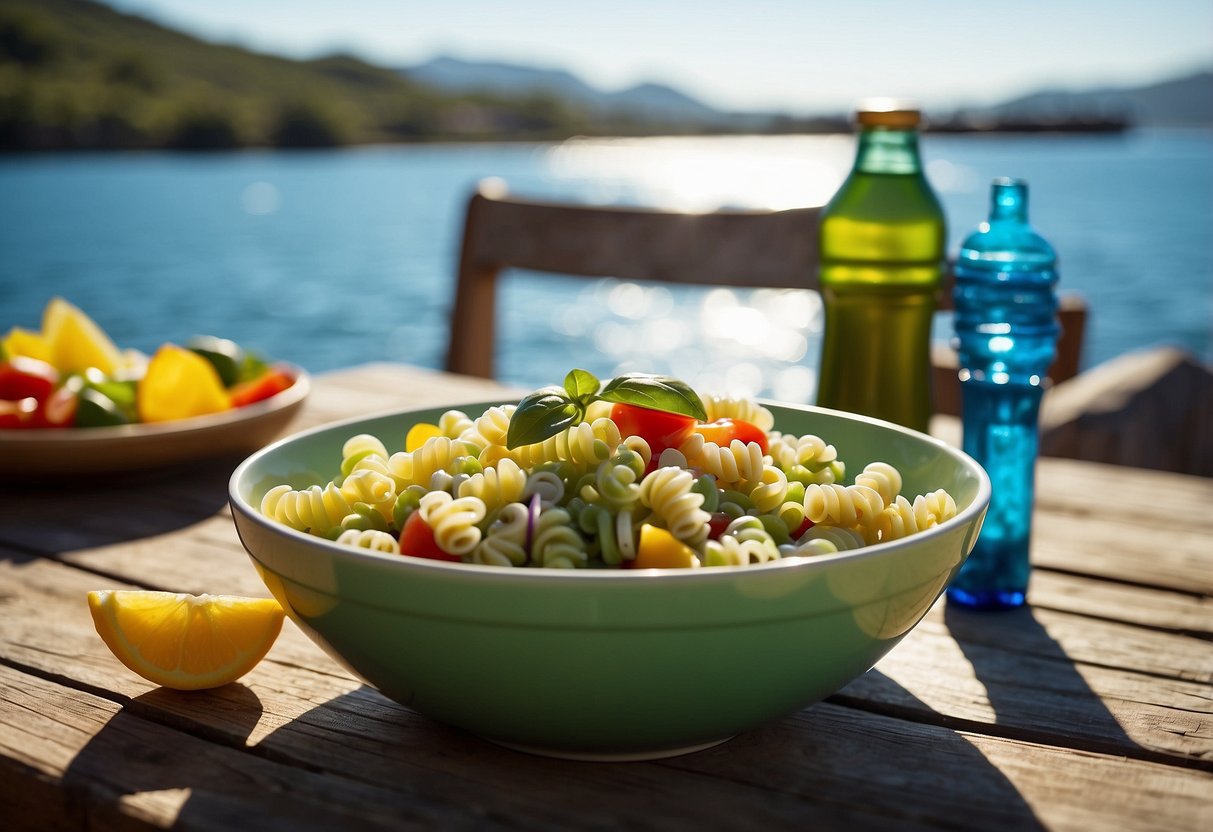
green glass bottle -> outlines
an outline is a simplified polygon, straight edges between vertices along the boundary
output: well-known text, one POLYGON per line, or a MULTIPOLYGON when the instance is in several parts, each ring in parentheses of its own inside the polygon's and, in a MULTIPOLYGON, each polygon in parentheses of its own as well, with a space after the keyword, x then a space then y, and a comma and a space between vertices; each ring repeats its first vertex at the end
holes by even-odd
POLYGON ((926 432, 932 410, 930 348, 931 327, 945 256, 946 234, 943 208, 924 175, 918 149, 919 110, 889 102, 862 107, 857 114, 858 146, 853 168, 839 190, 823 210, 820 231, 820 280, 825 316, 817 405, 881 418, 926 432))

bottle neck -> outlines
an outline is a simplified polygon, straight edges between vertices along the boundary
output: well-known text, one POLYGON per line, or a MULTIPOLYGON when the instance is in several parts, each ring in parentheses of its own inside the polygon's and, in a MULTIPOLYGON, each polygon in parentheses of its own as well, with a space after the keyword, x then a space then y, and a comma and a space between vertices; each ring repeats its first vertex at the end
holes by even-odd
POLYGON ((921 172, 921 163, 919 155, 917 131, 882 128, 864 128, 859 132, 857 153, 854 168, 855 172, 885 174, 916 174, 921 172))
POLYGON ((1004 179, 996 179, 992 185, 991 194, 990 222, 1012 222, 1024 224, 1028 223, 1028 191, 1026 183, 1020 180, 1004 179))

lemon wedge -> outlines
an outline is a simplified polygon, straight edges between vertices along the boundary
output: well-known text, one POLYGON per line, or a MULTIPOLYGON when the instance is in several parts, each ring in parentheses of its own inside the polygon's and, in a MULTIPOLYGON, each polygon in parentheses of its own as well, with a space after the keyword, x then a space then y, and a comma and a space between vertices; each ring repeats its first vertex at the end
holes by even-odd
POLYGON ((252 669, 268 652, 281 630, 285 612, 275 600, 227 595, 199 595, 143 590, 104 590, 88 592, 88 604, 98 633, 118 659, 131 670, 153 683, 180 690, 195 690, 216 687, 236 680, 252 669))
POLYGON ((43 312, 41 335, 50 353, 50 362, 62 373, 80 372, 94 366, 109 377, 121 364, 121 353, 106 333, 90 318, 78 308, 62 298, 56 297, 49 302, 43 312))

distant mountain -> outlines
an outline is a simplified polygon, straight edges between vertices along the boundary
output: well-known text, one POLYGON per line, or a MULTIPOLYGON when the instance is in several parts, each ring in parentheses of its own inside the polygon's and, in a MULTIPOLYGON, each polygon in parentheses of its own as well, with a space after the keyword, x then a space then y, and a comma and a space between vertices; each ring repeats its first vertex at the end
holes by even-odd
MULTIPOLYGON (((789 131, 846 128, 840 113, 816 118, 795 118, 776 113, 732 113, 721 111, 671 87, 649 83, 614 92, 598 89, 567 70, 497 62, 470 61, 443 55, 422 64, 397 70, 402 76, 415 83, 451 93, 487 93, 510 96, 544 93, 597 115, 625 115, 642 121, 681 122, 708 127, 789 131)), ((1207 71, 1146 86, 1131 88, 1104 88, 1086 91, 1040 91, 988 107, 965 107, 952 114, 931 119, 937 129, 1024 129, 1065 126, 1078 129, 1173 125, 1213 125, 1213 72, 1207 71)))
POLYGON ((398 73, 412 82, 450 93, 483 93, 506 96, 545 94, 586 109, 595 115, 629 116, 645 121, 683 121, 707 124, 721 124, 728 120, 729 115, 669 86, 653 83, 645 83, 617 91, 600 90, 567 70, 496 62, 469 61, 449 56, 439 56, 419 65, 399 69, 398 73))
POLYGON ((1047 121, 1093 119, 1120 119, 1139 126, 1213 125, 1213 71, 1203 71, 1187 76, 1140 87, 1111 87, 1085 91, 1040 91, 989 107, 963 109, 963 114, 974 117, 990 117, 1047 121))

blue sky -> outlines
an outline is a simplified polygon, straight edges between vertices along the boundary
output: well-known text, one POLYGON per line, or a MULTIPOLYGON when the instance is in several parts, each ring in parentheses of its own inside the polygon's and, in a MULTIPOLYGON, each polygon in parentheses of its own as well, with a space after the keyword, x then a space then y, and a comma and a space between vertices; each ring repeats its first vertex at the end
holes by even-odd
POLYGON ((1103 85, 1135 85, 1213 66, 1213 2, 1209 0, 1004 0, 998 3, 975 0, 757 0, 753 2, 617 0, 608 3, 571 0, 438 0, 426 2, 371 0, 106 0, 111 6, 138 13, 207 38, 292 57, 310 57, 342 50, 388 66, 410 65, 441 53, 472 59, 500 60, 567 69, 607 90, 645 81, 663 81, 721 108, 809 113, 845 109, 858 99, 879 94, 910 97, 929 107, 990 103, 1041 88, 1080 89, 1103 85))

